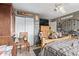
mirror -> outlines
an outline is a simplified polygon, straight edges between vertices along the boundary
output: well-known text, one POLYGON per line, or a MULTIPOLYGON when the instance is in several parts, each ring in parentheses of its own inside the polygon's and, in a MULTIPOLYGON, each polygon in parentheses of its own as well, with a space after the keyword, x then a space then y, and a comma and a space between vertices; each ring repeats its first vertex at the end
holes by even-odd
POLYGON ((57 21, 57 31, 63 31, 67 33, 67 32, 74 31, 79 31, 79 11, 75 12, 71 14, 60 17, 57 21), (71 17, 69 16, 74 15, 71 17))

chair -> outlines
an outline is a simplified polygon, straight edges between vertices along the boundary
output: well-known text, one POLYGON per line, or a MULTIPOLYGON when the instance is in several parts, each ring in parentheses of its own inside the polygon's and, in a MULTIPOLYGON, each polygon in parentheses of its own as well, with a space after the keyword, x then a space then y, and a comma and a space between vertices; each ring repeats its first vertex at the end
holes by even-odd
POLYGON ((18 43, 20 47, 21 50, 23 48, 29 52, 30 50, 30 45, 28 41, 28 32, 20 32, 20 34, 19 43, 18 43))

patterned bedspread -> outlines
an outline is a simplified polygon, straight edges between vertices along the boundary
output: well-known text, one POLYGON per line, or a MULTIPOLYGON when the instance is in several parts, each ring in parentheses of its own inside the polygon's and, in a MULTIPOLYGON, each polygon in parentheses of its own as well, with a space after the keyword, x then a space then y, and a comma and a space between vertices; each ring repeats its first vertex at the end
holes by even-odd
POLYGON ((1 45, 0 48, 0 56, 12 56, 12 53, 11 53, 13 46, 1 45))
POLYGON ((67 40, 59 42, 53 42, 46 45, 41 51, 39 55, 42 56, 79 56, 79 40, 77 39, 73 39, 75 40, 71 40, 69 41, 67 40))

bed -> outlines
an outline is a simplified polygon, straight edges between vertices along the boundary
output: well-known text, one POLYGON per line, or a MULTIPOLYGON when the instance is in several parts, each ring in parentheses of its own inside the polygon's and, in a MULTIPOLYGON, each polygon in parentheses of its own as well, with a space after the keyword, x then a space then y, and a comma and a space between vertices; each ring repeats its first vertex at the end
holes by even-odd
POLYGON ((71 39, 71 35, 66 35, 68 36, 64 36, 60 38, 50 39, 46 38, 42 38, 41 42, 41 46, 42 48, 47 44, 51 42, 60 41, 67 40, 71 39))
POLYGON ((16 45, 11 38, 11 37, 4 36, 6 37, 1 36, 0 39, 0 56, 6 56, 4 55, 9 56, 16 56, 16 45), (8 54, 5 54, 6 53, 8 54))
POLYGON ((48 44, 43 48, 39 54, 39 56, 79 56, 79 39, 75 39, 71 40, 67 40, 61 41, 52 42, 48 44))

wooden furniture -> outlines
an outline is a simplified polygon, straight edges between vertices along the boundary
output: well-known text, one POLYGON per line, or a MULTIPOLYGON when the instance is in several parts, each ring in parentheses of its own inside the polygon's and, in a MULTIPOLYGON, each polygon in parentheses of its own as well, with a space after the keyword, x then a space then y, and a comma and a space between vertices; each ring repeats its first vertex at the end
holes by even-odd
POLYGON ((51 42, 61 41, 66 40, 67 40, 71 39, 71 35, 67 35, 69 36, 65 36, 61 38, 53 39, 42 38, 41 42, 41 46, 42 48, 47 44, 51 42))
POLYGON ((30 45, 28 41, 28 33, 26 32, 20 32, 20 36, 23 37, 19 39, 21 40, 16 44, 19 46, 20 46, 20 50, 21 52, 21 48, 22 50, 23 48, 27 50, 29 53, 30 49, 30 45))
POLYGON ((13 45, 12 54, 12 55, 16 55, 16 47, 15 43, 11 40, 11 36, 14 31, 14 20, 12 16, 13 16, 13 9, 12 4, 8 3, 0 3, 0 45, 2 45, 7 44, 5 45, 9 44, 7 45, 13 45))
POLYGON ((6 37, 0 36, 0 45, 10 45, 8 46, 12 45, 13 47, 12 52, 12 56, 16 56, 17 55, 16 46, 16 45, 11 38, 12 37, 6 37))
POLYGON ((43 37, 48 38, 48 36, 49 26, 41 26, 41 32, 43 33, 43 37))
POLYGON ((12 4, 4 3, 6 4, 2 3, 0 5, 0 36, 12 36, 10 35, 14 32, 13 28, 14 30, 13 25, 14 25, 13 22, 14 19, 13 18, 12 19, 13 13, 12 9, 13 11, 12 4))

